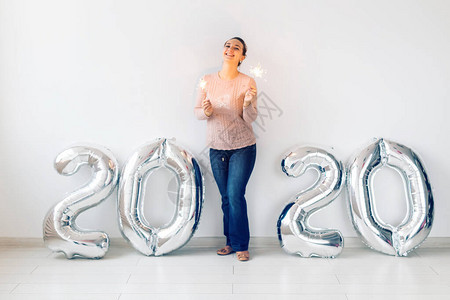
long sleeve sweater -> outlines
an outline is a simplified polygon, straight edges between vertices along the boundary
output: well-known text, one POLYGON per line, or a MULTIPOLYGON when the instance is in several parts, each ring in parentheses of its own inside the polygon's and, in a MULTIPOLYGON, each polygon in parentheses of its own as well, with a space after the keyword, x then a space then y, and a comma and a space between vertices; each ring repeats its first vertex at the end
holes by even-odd
POLYGON ((221 150, 228 150, 242 148, 256 143, 256 139, 252 127, 252 122, 255 121, 258 115, 257 110, 257 99, 256 95, 251 99, 251 104, 245 107, 243 106, 245 94, 251 85, 256 88, 256 84, 254 79, 242 73, 232 80, 225 80, 220 78, 218 72, 206 75, 202 79, 205 85, 198 88, 198 93, 194 110, 195 116, 200 120, 207 120, 207 143, 211 148, 221 150), (202 100, 209 99, 213 108, 213 112, 211 116, 206 116, 202 107, 202 100))

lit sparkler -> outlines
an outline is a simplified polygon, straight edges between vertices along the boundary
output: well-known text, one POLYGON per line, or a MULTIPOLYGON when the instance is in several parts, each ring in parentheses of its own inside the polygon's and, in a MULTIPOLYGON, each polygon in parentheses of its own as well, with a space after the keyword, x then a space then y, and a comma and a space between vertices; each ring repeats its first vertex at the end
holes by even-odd
POLYGON ((200 88, 203 90, 205 89, 207 82, 207 81, 202 78, 201 78, 199 83, 198 86, 200 88))
POLYGON ((267 73, 267 71, 263 69, 262 68, 259 62, 258 65, 250 68, 249 73, 253 75, 256 78, 262 78, 263 75, 267 73))

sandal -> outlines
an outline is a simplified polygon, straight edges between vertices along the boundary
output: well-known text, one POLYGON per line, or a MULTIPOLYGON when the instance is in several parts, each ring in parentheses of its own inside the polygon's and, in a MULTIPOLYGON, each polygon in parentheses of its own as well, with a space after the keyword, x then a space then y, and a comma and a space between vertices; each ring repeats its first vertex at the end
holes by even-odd
POLYGON ((240 261, 248 261, 249 259, 249 252, 247 251, 238 251, 236 252, 237 256, 237 259, 240 261))
POLYGON ((218 250, 217 249, 217 254, 223 256, 228 255, 235 252, 232 248, 232 247, 228 245, 226 246, 225 247, 218 250))

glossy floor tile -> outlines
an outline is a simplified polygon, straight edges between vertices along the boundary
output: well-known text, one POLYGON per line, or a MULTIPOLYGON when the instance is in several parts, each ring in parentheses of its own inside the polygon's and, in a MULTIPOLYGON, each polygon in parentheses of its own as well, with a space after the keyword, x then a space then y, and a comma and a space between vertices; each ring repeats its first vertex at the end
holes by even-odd
POLYGON ((56 254, 43 247, 14 248, 4 246, 0 247, 0 299, 63 299, 67 300, 78 299, 120 300, 135 299, 250 299, 443 299, 450 299, 450 248, 420 248, 406 257, 392 257, 364 248, 346 248, 336 259, 303 258, 283 252, 279 247, 271 246, 250 248, 251 260, 247 262, 237 262, 235 254, 223 257, 216 255, 215 248, 206 245, 193 247, 188 246, 163 257, 145 257, 128 245, 112 246, 104 258, 99 260, 77 259, 68 260, 61 254, 56 254))

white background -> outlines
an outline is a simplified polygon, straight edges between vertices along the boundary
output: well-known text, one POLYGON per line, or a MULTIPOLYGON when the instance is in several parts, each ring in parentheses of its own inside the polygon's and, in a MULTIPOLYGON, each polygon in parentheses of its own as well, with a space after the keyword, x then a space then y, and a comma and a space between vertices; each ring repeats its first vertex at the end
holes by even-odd
MULTIPOLYGON (((283 1, 277 5, 274 1, 10 1, 0 0, 0 7, 0 190, 0 237, 41 237, 43 217, 51 207, 90 178, 90 169, 84 169, 72 177, 63 177, 54 170, 53 161, 58 153, 74 143, 89 142, 108 147, 116 156, 122 167, 129 156, 141 145, 158 137, 173 137, 199 159, 206 171, 207 158, 200 154, 205 147, 206 123, 195 119, 192 111, 199 77, 220 70, 222 45, 229 37, 240 36, 248 43, 248 56, 240 70, 245 73, 259 62, 267 72, 262 79, 257 79, 258 89, 281 109, 263 120, 265 125, 254 129, 257 135, 257 162, 247 189, 247 195, 251 232, 253 236, 276 236, 276 220, 289 198, 315 181, 313 171, 298 179, 289 178, 281 171, 280 162, 284 154, 295 145, 315 145, 328 150, 344 162, 379 136, 408 146, 418 153, 424 162, 434 189, 435 217, 431 236, 450 236, 450 206, 447 192, 450 165, 449 150, 450 12, 450 1, 283 1)), ((393 170, 383 170, 375 177, 375 192, 382 219, 395 225, 402 220, 407 211, 401 178, 393 170)), ((152 225, 159 226, 170 220, 174 210, 165 186, 172 185, 167 171, 161 170, 149 178, 145 202, 145 214, 152 225)), ((115 193, 100 205, 80 215, 78 223, 81 227, 106 231, 113 237, 119 237, 115 193)), ((219 193, 210 175, 206 172, 206 196, 197 236, 221 236, 222 229, 219 193)), ((311 218, 311 225, 340 229, 346 237, 356 236, 348 216, 345 196, 341 197, 311 218)))

